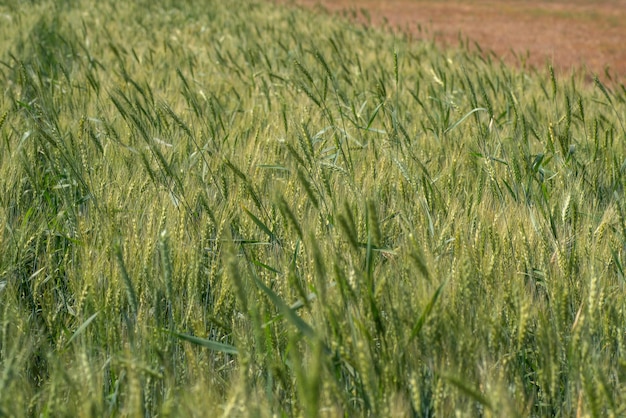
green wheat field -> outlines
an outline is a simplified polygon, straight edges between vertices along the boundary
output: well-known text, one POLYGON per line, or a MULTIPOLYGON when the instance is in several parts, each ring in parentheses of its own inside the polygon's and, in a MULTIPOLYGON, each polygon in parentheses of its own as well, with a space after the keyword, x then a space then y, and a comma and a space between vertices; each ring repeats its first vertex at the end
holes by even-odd
POLYGON ((384 30, 370 29, 329 15, 252 0, 217 1, 10 0, 0 6, 0 417, 425 417, 623 416, 626 412, 626 89, 615 81, 554 72, 549 65, 536 71, 516 69, 464 45, 446 51, 384 30))

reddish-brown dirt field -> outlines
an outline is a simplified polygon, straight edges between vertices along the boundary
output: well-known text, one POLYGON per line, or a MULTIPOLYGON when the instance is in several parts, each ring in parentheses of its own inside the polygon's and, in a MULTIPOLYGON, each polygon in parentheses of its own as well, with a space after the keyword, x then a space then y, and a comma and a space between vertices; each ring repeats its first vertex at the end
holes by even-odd
POLYGON ((361 10, 367 10, 373 24, 381 24, 410 33, 415 37, 423 39, 433 39, 443 46, 459 46, 459 34, 472 45, 476 43, 485 51, 492 51, 498 56, 511 63, 543 68, 549 63, 562 72, 582 70, 589 74, 599 74, 604 80, 607 69, 612 78, 622 80, 626 77, 626 0, 503 0, 499 1, 477 0, 439 0, 274 0, 283 3, 323 8, 331 12, 356 11, 360 21, 367 21, 361 10))

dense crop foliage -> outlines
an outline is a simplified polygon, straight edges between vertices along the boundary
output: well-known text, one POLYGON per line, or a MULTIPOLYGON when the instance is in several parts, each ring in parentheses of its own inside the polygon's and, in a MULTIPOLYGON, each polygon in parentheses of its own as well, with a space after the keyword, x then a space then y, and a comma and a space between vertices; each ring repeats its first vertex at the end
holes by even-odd
POLYGON ((626 98, 623 86, 588 85, 574 77, 522 73, 465 50, 443 52, 427 43, 412 42, 332 18, 255 1, 9 1, 0 13, 0 416, 414 416, 617 415, 626 413, 625 281, 626 243, 626 98))

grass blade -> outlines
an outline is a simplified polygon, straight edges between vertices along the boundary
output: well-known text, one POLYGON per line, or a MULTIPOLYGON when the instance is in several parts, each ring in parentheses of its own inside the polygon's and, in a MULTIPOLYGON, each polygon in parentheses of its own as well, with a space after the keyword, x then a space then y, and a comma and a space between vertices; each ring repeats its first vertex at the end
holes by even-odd
POLYGON ((78 336, 84 332, 84 331, 94 319, 98 316, 99 312, 96 312, 81 324, 71 337, 66 344, 67 348, 78 336))
POLYGON ((483 395, 478 391, 472 388, 459 378, 453 376, 447 375, 443 375, 442 378, 456 387, 463 393, 469 397, 473 399, 484 407, 488 409, 492 409, 491 402, 483 395))
POLYGON ((241 207, 244 211, 259 228, 269 237, 271 242, 277 241, 275 234, 257 217, 252 213, 244 206, 241 207))
POLYGON ((218 342, 211 340, 198 337, 187 334, 172 332, 172 335, 180 339, 205 348, 209 349, 213 351, 222 352, 227 354, 238 355, 239 353, 236 347, 228 344, 218 342))
POLYGON ((443 132, 447 133, 453 130, 457 127, 470 116, 475 113, 480 111, 484 111, 488 112, 488 109, 484 108, 475 108, 466 114, 456 122, 454 123, 443 132))
POLYGON ((316 339, 316 334, 314 329, 295 313, 295 311, 291 308, 273 291, 260 280, 254 276, 254 280, 256 284, 268 297, 272 302, 291 324, 295 326, 304 336, 310 339, 316 339))
POLYGON ((435 305, 447 281, 444 281, 438 288, 433 295, 430 301, 425 308, 411 332, 408 342, 411 342, 419 333, 423 327, 427 319, 435 305))

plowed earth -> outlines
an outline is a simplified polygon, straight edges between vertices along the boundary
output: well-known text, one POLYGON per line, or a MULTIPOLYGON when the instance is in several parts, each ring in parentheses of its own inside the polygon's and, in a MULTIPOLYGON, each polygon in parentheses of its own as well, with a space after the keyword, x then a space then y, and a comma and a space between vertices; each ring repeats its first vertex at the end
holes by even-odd
POLYGON ((278 2, 313 7, 320 7, 331 12, 339 12, 365 23, 383 25, 409 33, 416 38, 434 40, 442 46, 457 46, 462 41, 474 47, 477 43, 483 51, 492 52, 509 63, 542 69, 549 63, 561 72, 582 71, 590 78, 594 74, 600 75, 601 79, 609 78, 623 80, 626 76, 626 0, 561 0, 543 1, 533 0, 469 1, 442 0, 438 1, 416 0, 274 0, 278 2))

